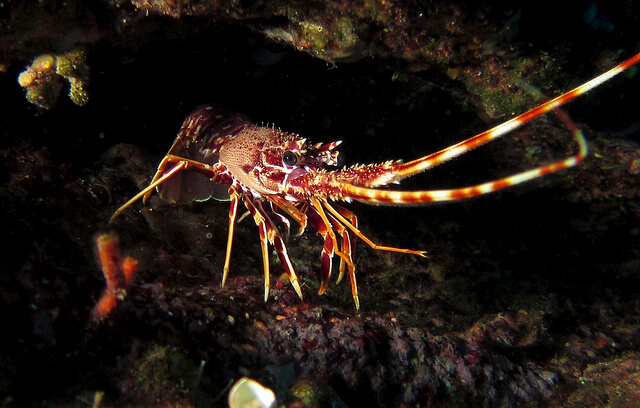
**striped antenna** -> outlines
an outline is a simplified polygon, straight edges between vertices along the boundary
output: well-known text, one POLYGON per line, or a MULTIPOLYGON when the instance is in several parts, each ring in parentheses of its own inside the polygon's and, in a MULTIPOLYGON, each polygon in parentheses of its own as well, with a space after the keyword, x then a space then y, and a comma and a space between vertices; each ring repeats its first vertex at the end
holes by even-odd
POLYGON ((555 113, 571 132, 579 145, 579 149, 576 154, 561 160, 506 177, 476 185, 460 188, 440 190, 408 191, 384 190, 363 187, 347 184, 342 187, 344 197, 370 203, 397 205, 459 200, 485 194, 528 181, 579 164, 587 155, 587 143, 580 129, 559 107, 611 79, 640 61, 639 53, 602 74, 575 88, 493 128, 454 145, 418 159, 394 166, 393 172, 396 177, 391 181, 397 181, 417 174, 436 166, 507 134, 528 122, 551 111, 555 113))

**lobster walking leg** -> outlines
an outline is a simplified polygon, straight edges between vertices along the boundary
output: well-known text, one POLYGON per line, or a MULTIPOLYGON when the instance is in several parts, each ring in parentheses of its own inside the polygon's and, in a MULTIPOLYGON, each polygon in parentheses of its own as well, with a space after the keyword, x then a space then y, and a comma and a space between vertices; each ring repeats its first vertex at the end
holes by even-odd
MULTIPOLYGON (((308 214, 309 219, 313 227, 324 239, 323 249, 321 255, 321 286, 318 293, 321 295, 326 291, 330 278, 332 270, 332 258, 335 253, 333 241, 329 233, 329 226, 325 225, 321 217, 317 212, 312 210, 308 214)), ((352 240, 349 231, 337 220, 332 216, 328 215, 327 218, 330 222, 331 226, 342 239, 341 246, 338 252, 340 259, 339 275, 335 283, 340 282, 346 269, 347 265, 355 270, 355 268, 352 257, 352 240)))
POLYGON ((258 226, 263 263, 264 279, 264 296, 265 302, 267 301, 270 288, 270 268, 268 247, 269 241, 273 241, 269 238, 268 223, 266 218, 253 204, 247 196, 243 196, 243 202, 252 215, 257 226, 258 226))
POLYGON ((305 203, 302 205, 301 209, 277 197, 272 197, 272 203, 282 210, 295 220, 299 225, 298 231, 294 234, 299 237, 305 231, 307 224, 308 220, 304 209, 308 207, 305 203))
POLYGON ((321 295, 325 292, 331 277, 332 269, 332 259, 335 253, 333 241, 329 233, 329 228, 322 220, 317 212, 311 210, 308 215, 308 219, 313 227, 324 239, 321 255, 321 285, 318 293, 321 295))
MULTIPOLYGON (((352 295, 357 309, 359 309, 359 300, 355 274, 355 265, 352 258, 352 245, 353 241, 349 230, 341 223, 332 216, 327 216, 336 232, 341 236, 342 240, 340 251, 340 261, 339 274, 335 284, 337 284, 342 280, 345 270, 348 270, 348 274, 352 290, 352 295)), ((327 286, 323 281, 324 284, 318 294, 323 294, 327 286)), ((328 282, 328 276, 327 278, 327 284, 328 282)))
POLYGON ((154 177, 148 186, 141 191, 117 209, 111 217, 109 223, 113 222, 113 220, 125 210, 141 198, 142 198, 144 203, 154 189, 172 178, 179 172, 186 170, 195 171, 213 180, 219 173, 219 165, 211 165, 177 156, 167 155, 162 161, 154 177), (165 172, 166 166, 170 163, 176 163, 171 169, 165 172))
POLYGON ((289 279, 291 284, 301 300, 303 297, 298 277, 289 257, 287 249, 281 234, 266 213, 259 202, 252 202, 248 195, 242 195, 243 202, 254 218, 255 223, 259 227, 263 260, 263 265, 265 276, 265 302, 268 298, 269 288, 269 265, 268 242, 273 245, 289 279))
POLYGON ((230 205, 228 218, 229 218, 228 232, 227 245, 223 270, 223 275, 221 285, 223 289, 226 283, 230 266, 230 261, 231 253, 232 249, 233 239, 235 232, 238 205, 240 200, 240 195, 234 187, 229 187, 230 205))
POLYGON ((274 247, 276 253, 287 274, 291 284, 301 300, 303 299, 302 293, 298 276, 288 254, 288 251, 284 240, 280 232, 265 211, 260 201, 256 201, 255 205, 258 212, 262 214, 266 222, 267 230, 267 236, 270 242, 274 247))
POLYGON ((288 243, 288 241, 290 234, 291 224, 289 219, 279 212, 278 213, 279 207, 273 203, 275 202, 269 202, 270 206, 272 215, 278 219, 284 226, 284 233, 285 239, 288 243))
MULTIPOLYGON (((322 202, 317 199, 311 199, 311 203, 324 224, 334 252, 340 256, 342 262, 343 259, 348 267, 353 299, 355 304, 356 309, 359 309, 359 299, 356 280, 355 277, 355 265, 352 260, 350 242, 347 237, 345 241, 344 227, 336 220, 329 216, 324 212, 323 205, 324 204, 331 208, 324 199, 322 202), (338 226, 339 232, 341 232, 343 239, 343 245, 339 252, 338 249, 337 238, 333 228, 334 224, 338 226), (332 224, 331 220, 335 221, 332 224)), ((323 276, 323 282, 319 293, 322 294, 326 290, 326 286, 329 276, 323 276)))
MULTIPOLYGON (((339 225, 343 228, 342 231, 338 231, 343 237, 343 245, 344 251, 349 257, 351 260, 351 253, 353 252, 355 245, 355 234, 351 231, 349 229, 345 229, 343 225, 337 221, 338 226, 339 225)), ((357 229, 358 221, 356 215, 352 212, 343 207, 336 205, 332 206, 341 214, 357 229)), ((336 283, 339 283, 342 279, 347 266, 345 259, 341 258, 340 262, 339 273, 336 283)))
POLYGON ((171 177, 176 173, 181 170, 183 170, 186 166, 186 162, 180 162, 177 164, 161 177, 155 178, 148 186, 133 197, 124 204, 118 208, 110 218, 109 223, 112 223, 114 219, 130 206, 144 196, 145 197, 152 192, 154 188, 171 177))
POLYGON ((413 250, 401 248, 380 245, 375 243, 365 235, 355 226, 327 202, 323 201, 322 203, 327 210, 339 220, 343 224, 353 232, 357 237, 361 239, 366 243, 372 248, 376 250, 381 250, 385 251, 412 254, 427 258, 428 256, 427 251, 417 250, 413 250))
MULTIPOLYGON (((321 285, 318 292, 319 295, 323 295, 328 287, 332 270, 332 261, 335 254, 339 255, 340 261, 339 273, 336 283, 340 282, 348 267, 352 290, 352 294, 356 307, 359 308, 359 301, 357 287, 355 283, 355 265, 352 258, 352 246, 354 242, 352 234, 348 229, 332 216, 326 216, 330 224, 326 224, 318 212, 308 206, 304 206, 303 210, 299 210, 295 207, 283 201, 275 200, 271 203, 284 210, 289 215, 300 222, 300 230, 298 235, 303 232, 308 222, 310 222, 316 231, 323 237, 324 241, 323 248, 321 254, 321 285), (328 232, 333 229, 342 237, 340 249, 334 246, 334 239, 337 244, 337 236, 328 232)), ((353 213, 341 207, 337 206, 340 212, 344 213, 349 219, 351 223, 357 225, 357 218, 353 213)))

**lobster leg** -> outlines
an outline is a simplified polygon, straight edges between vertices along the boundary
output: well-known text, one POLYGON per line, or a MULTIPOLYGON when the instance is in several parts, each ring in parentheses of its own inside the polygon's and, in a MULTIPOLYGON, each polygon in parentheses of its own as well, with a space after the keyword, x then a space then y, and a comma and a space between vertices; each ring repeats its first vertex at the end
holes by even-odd
POLYGON ((261 249, 263 261, 264 279, 264 295, 265 303, 268 299, 270 284, 270 270, 268 248, 269 238, 266 218, 261 214, 245 194, 242 198, 245 205, 253 217, 255 222, 259 229, 261 249))
POLYGON ((227 280, 228 274, 230 267, 230 258, 232 249, 233 239, 235 231, 236 222, 238 205, 240 200, 240 195, 237 190, 233 187, 229 187, 230 205, 228 218, 229 218, 228 234, 227 245, 223 270, 223 274, 221 286, 223 289, 227 280))
POLYGON ((332 271, 332 259, 335 253, 332 239, 328 232, 329 228, 322 220, 316 211, 311 210, 308 215, 308 218, 315 230, 323 237, 324 241, 323 248, 321 254, 321 285, 318 294, 322 295, 326 291, 332 271))
POLYGON ((266 222, 269 242, 273 245, 278 257, 286 272, 291 284, 301 300, 303 299, 301 288, 299 283, 299 279, 290 259, 284 239, 273 222, 268 216, 262 206, 262 203, 258 201, 255 204, 256 208, 263 216, 266 222))
MULTIPOLYGON (((343 250, 349 257, 352 261, 351 254, 353 252, 356 241, 355 240, 355 234, 351 231, 342 229, 344 230, 341 233, 343 237, 343 250)), ((350 224, 357 228, 358 222, 356 215, 352 212, 344 208, 334 204, 334 208, 342 215, 349 220, 350 224)), ((347 263, 342 257, 341 260, 339 270, 339 275, 337 279, 336 283, 338 283, 342 280, 344 273, 346 269, 347 263)))
POLYGON ((298 230, 295 235, 298 236, 302 235, 306 228, 308 220, 305 211, 306 203, 301 210, 286 201, 274 196, 269 199, 280 209, 287 213, 291 217, 298 222, 299 226, 298 230))
MULTIPOLYGON (((316 211, 309 212, 309 218, 314 228, 324 239, 323 249, 321 255, 322 276, 319 294, 322 295, 326 290, 330 279, 332 268, 332 260, 333 256, 336 252, 334 249, 333 241, 329 233, 329 227, 325 225, 321 217, 316 211)), ((328 215, 327 218, 330 222, 331 226, 342 239, 340 250, 337 252, 340 258, 340 263, 339 274, 335 284, 338 284, 342 279, 347 266, 355 270, 355 266, 352 258, 352 247, 353 237, 348 229, 332 216, 328 215)))
MULTIPOLYGON (((166 166, 170 163, 184 163, 184 168, 201 174, 208 178, 207 183, 208 185, 210 181, 216 181, 216 177, 220 172, 221 165, 217 163, 213 165, 209 165, 202 162, 171 154, 167 154, 160 163, 156 172, 150 184, 154 184, 161 178, 165 181, 169 179, 164 177, 166 166)), ((151 193, 151 190, 148 190, 144 196, 143 202, 145 204, 151 193)), ((157 183, 156 186, 158 186, 163 183, 157 183)))
POLYGON ((339 221, 353 232, 357 237, 361 239, 366 243, 372 248, 376 250, 381 250, 385 251, 412 254, 421 256, 427 258, 428 256, 427 251, 405 249, 380 245, 376 244, 370 239, 366 236, 354 225, 329 204, 328 202, 324 201, 323 204, 332 215, 336 217, 339 221))
POLYGON ((271 213, 279 220, 283 223, 284 227, 285 234, 285 240, 288 241, 290 234, 290 228, 291 228, 289 219, 277 211, 277 206, 273 203, 275 202, 270 202, 271 213))
POLYGON ((354 242, 352 239, 350 231, 346 228, 340 223, 336 221, 336 231, 340 234, 342 238, 342 242, 341 251, 346 255, 347 259, 340 257, 339 275, 336 281, 337 285, 342 279, 344 275, 345 270, 349 267, 349 272, 351 275, 351 268, 355 273, 355 264, 353 263, 352 254, 353 250, 352 246, 354 242))
MULTIPOLYGON (((306 206, 301 210, 281 200, 275 200, 271 203, 284 210, 289 215, 300 223, 300 230, 298 235, 302 233, 306 227, 308 221, 324 239, 323 248, 321 254, 321 284, 318 294, 324 294, 328 286, 332 270, 332 257, 337 253, 340 258, 340 264, 339 275, 336 283, 340 282, 348 264, 350 269, 355 274, 355 266, 352 259, 352 246, 353 238, 350 232, 341 223, 331 216, 327 217, 331 225, 325 224, 317 211, 312 210, 306 214, 303 211, 309 210, 306 206), (342 243, 339 252, 334 245, 334 240, 329 232, 330 228, 335 228, 336 232, 342 237, 342 243)), ((337 207, 350 218, 352 222, 357 224, 357 220, 353 213, 341 207, 337 207)), ((355 299, 357 299, 357 290, 355 299)))
POLYGON ((210 165, 200 162, 172 155, 167 155, 162 161, 154 177, 148 186, 137 194, 116 210, 110 219, 109 223, 113 222, 113 220, 125 210, 141 198, 145 202, 154 189, 173 177, 179 172, 183 170, 195 171, 213 180, 219 175, 221 169, 219 164, 214 165, 210 165), (171 168, 165 172, 166 167, 168 163, 177 163, 171 168))
MULTIPOLYGON (((341 223, 332 216, 328 216, 328 217, 336 231, 342 238, 340 262, 339 274, 335 284, 337 284, 342 280, 345 270, 348 270, 348 275, 350 279, 350 283, 352 290, 352 296, 354 299, 356 309, 359 309, 359 301, 355 273, 355 265, 352 258, 352 242, 353 242, 350 231, 341 223)), ((326 202, 324 202, 325 207, 330 205, 326 202)))
MULTIPOLYGON (((158 166, 157 170, 149 185, 154 185, 158 179, 163 178, 165 174, 164 172, 167 164, 172 162, 176 162, 176 160, 172 160, 172 158, 168 153, 162 160, 158 166)), ((153 190, 147 187, 146 191, 143 195, 143 204, 146 204, 146 202, 150 196, 153 190)), ((178 163, 184 163, 180 160, 177 160, 178 163)), ((178 140, 174 141, 174 147, 177 142, 178 140)))
MULTIPOLYGON (((278 232, 274 237, 273 245, 279 258, 281 263, 285 269, 291 284, 301 300, 303 300, 302 292, 297 274, 293 266, 289 257, 287 249, 284 241, 278 232)), ((272 224, 272 228, 276 228, 272 224)))
MULTIPOLYGON (((348 267, 353 299, 355 304, 356 309, 359 309, 359 299, 355 275, 355 265, 352 260, 351 255, 350 241, 343 242, 343 246, 339 252, 336 248, 338 247, 336 235, 333 229, 332 224, 336 225, 338 230, 342 233, 343 239, 345 235, 344 227, 336 220, 331 217, 331 219, 324 211, 323 204, 329 209, 337 213, 325 200, 320 201, 320 200, 314 198, 310 200, 312 205, 323 222, 335 253, 339 255, 341 259, 345 261, 348 267), (330 219, 334 221, 333 224, 330 219)), ((323 275, 323 282, 319 293, 322 294, 326 288, 326 283, 323 275)), ((347 221, 344 217, 340 216, 342 220, 347 221)), ((327 238, 325 238, 325 247, 327 246, 326 242, 327 238)), ((325 280, 328 281, 328 275, 325 280)))
POLYGON ((247 195, 242 196, 243 202, 254 218, 255 223, 259 227, 263 260, 263 265, 265 276, 265 302, 268 298, 270 277, 269 271, 268 242, 273 245, 292 285, 301 300, 303 299, 302 293, 297 274, 288 255, 287 249, 281 234, 263 209, 260 202, 253 202, 247 195))
POLYGON ((109 223, 113 222, 115 218, 134 203, 144 196, 145 197, 149 195, 155 187, 159 185, 171 177, 176 173, 181 170, 185 169, 187 165, 185 162, 180 162, 177 164, 167 172, 160 177, 154 177, 154 179, 148 186, 133 197, 124 204, 118 208, 110 218, 109 223))

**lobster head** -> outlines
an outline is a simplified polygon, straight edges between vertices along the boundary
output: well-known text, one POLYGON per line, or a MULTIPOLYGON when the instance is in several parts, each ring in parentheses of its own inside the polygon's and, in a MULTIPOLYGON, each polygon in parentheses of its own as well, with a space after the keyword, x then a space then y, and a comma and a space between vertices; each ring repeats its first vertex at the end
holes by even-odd
POLYGON ((326 166, 338 166, 339 151, 333 150, 339 145, 340 141, 324 144, 320 143, 312 144, 298 134, 287 133, 268 127, 261 127, 248 124, 233 137, 227 140, 220 146, 219 161, 233 177, 233 181, 255 194, 268 195, 286 193, 290 184, 311 172, 316 172, 326 166))

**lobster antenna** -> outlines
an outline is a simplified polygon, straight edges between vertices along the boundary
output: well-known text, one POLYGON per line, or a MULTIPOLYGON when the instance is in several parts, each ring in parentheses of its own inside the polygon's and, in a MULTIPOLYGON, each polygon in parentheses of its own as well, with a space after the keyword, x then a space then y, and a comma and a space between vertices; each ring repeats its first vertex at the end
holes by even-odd
POLYGON ((434 153, 398 166, 398 170, 395 171, 396 177, 395 181, 414 175, 465 153, 477 147, 494 140, 520 127, 524 124, 557 108, 611 79, 640 61, 640 53, 579 86, 499 125, 459 143, 434 153))
POLYGON ((456 189, 412 191, 382 190, 346 184, 341 188, 345 197, 369 203, 396 205, 459 200, 485 194, 534 179, 538 177, 577 165, 587 156, 587 143, 580 129, 559 107, 607 81, 640 61, 639 53, 602 74, 575 88, 493 128, 452 146, 415 160, 397 166, 393 172, 396 177, 391 181, 398 181, 404 178, 415 175, 507 134, 528 122, 553 110, 558 117, 569 129, 578 143, 580 149, 576 154, 562 160, 558 161, 506 177, 480 184, 456 189))

